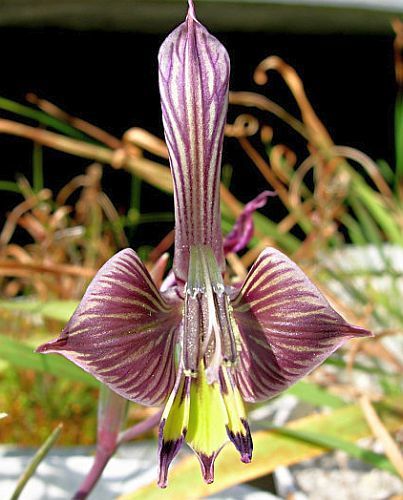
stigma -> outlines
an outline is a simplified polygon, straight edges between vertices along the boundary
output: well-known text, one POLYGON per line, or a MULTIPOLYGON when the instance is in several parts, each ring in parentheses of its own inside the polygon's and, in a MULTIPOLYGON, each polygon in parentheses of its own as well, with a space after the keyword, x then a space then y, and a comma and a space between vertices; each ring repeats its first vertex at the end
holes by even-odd
POLYGON ((219 382, 220 366, 230 367, 236 363, 240 346, 240 335, 232 313, 230 298, 226 290, 221 272, 211 247, 203 245, 193 245, 190 250, 188 278, 185 288, 184 321, 183 335, 182 358, 185 376, 197 377, 200 366, 204 366, 206 379, 208 384, 219 382))

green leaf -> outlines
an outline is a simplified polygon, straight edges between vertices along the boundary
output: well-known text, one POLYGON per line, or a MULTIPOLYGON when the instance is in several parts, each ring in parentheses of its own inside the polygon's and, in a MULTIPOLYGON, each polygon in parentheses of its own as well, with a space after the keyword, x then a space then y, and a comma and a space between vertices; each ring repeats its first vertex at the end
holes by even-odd
POLYGON ((362 200, 358 198, 356 193, 353 193, 349 196, 348 201, 360 225, 367 240, 367 242, 379 245, 382 243, 383 238, 379 228, 369 213, 367 209, 362 202, 362 200))
POLYGON ((390 184, 392 184, 394 180, 395 174, 394 170, 391 167, 384 159, 380 159, 376 161, 379 168, 383 178, 390 184))
POLYGON ((46 302, 25 300, 0 300, 0 309, 4 309, 18 312, 34 314, 39 314, 44 317, 61 321, 66 322, 69 320, 77 306, 78 302, 73 300, 63 301, 50 301, 46 302))
POLYGON ((298 431, 284 427, 273 429, 274 431, 286 436, 287 436, 329 449, 330 450, 340 450, 345 452, 350 456, 361 460, 377 468, 396 474, 398 474, 394 466, 385 455, 373 452, 371 450, 365 449, 355 444, 335 436, 309 431, 298 431))
POLYGON ((55 376, 84 383, 93 387, 98 387, 99 383, 96 379, 66 359, 58 355, 48 354, 46 355, 35 353, 31 347, 21 342, 10 338, 3 334, 0 334, 0 358, 7 361, 14 366, 51 374, 55 376))
POLYGON ((348 233, 352 243, 355 245, 367 245, 367 240, 363 232, 361 225, 357 222, 358 221, 346 212, 341 218, 342 223, 344 224, 348 231, 348 233))
POLYGON ((35 143, 33 144, 32 179, 32 185, 34 192, 38 192, 43 189, 44 185, 43 168, 43 147, 39 144, 35 143))
MULTIPOLYGON (((160 499, 162 494, 165 500, 175 500, 179 498, 199 498, 217 493, 236 484, 246 482, 268 474, 279 466, 288 466, 310 458, 316 457, 328 451, 329 447, 280 434, 272 431, 259 431, 253 434, 254 446, 254 457, 252 463, 247 465, 240 463, 238 454, 232 446, 226 446, 216 460, 216 482, 206 486, 201 477, 197 460, 194 456, 187 457, 178 463, 170 473, 168 489, 162 493, 153 482, 130 494, 122 496, 119 500, 129 500, 140 499, 145 500, 160 499)), ((292 422, 285 427, 287 430, 320 435, 353 443, 359 439, 372 435, 359 405, 350 405, 333 411, 329 414, 316 414, 292 422)), ((403 412, 403 396, 398 396, 374 405, 378 414, 389 431, 395 431, 401 427, 401 416, 403 412)))
POLYGON ((19 479, 16 487, 10 499, 11 500, 17 500, 26 484, 33 475, 41 462, 46 456, 50 450, 57 440, 59 436, 62 429, 62 424, 59 424, 53 431, 36 453, 22 474, 19 479))
MULTIPOLYGON (((395 378, 400 376, 400 374, 391 372, 389 373, 379 368, 364 365, 360 363, 355 362, 352 367, 353 370, 361 371, 366 373, 370 373, 370 374, 383 376, 389 378, 395 378)), ((346 369, 348 364, 341 358, 337 356, 333 355, 325 360, 324 363, 330 365, 346 369)))
POLYGON ((397 97, 395 107, 395 140, 396 162, 396 188, 403 177, 403 95, 401 92, 397 97))
POLYGON ((381 197, 366 184, 364 180, 360 177, 360 181, 353 181, 352 197, 357 197, 370 215, 383 231, 390 242, 402 245, 403 243, 403 239, 402 232, 399 226, 398 221, 394 219, 393 211, 386 207, 381 197))
POLYGON ((288 394, 296 396, 299 399, 308 403, 321 407, 323 406, 331 408, 340 408, 346 405, 345 401, 341 398, 331 393, 315 384, 303 381, 300 381, 288 389, 284 394, 288 394))
POLYGON ((94 142, 93 140, 89 139, 87 135, 83 133, 71 126, 43 112, 21 104, 6 98, 0 96, 0 109, 34 120, 43 125, 52 128, 57 131, 77 139, 85 140, 88 142, 94 142))
POLYGON ((21 190, 17 183, 12 181, 0 181, 0 190, 3 191, 7 191, 16 193, 20 194, 21 192, 21 190))

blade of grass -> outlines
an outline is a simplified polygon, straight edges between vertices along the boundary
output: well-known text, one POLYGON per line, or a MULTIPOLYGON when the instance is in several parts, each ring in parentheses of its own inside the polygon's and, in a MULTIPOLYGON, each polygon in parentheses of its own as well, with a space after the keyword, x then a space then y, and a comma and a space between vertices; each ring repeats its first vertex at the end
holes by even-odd
POLYGON ((33 475, 41 462, 46 456, 50 450, 57 440, 63 427, 60 423, 53 431, 36 453, 26 469, 20 477, 18 481, 17 485, 12 495, 10 500, 14 500, 18 499, 22 491, 26 484, 33 475))
POLYGON ((367 240, 360 225, 354 217, 347 213, 344 213, 340 221, 344 224, 348 231, 349 236, 351 240, 354 245, 367 245, 367 240))
MULTIPOLYGON (((348 279, 346 275, 340 277, 340 273, 329 268, 323 268, 323 271, 331 278, 336 280, 342 287, 347 295, 351 296, 351 299, 359 304, 366 306, 368 303, 368 295, 359 289, 352 283, 348 279)), ((381 327, 387 328, 388 324, 384 320, 384 319, 375 308, 371 313, 373 317, 381 327)))
POLYGON ((373 219, 369 214, 367 208, 363 205, 361 200, 357 198, 357 197, 354 193, 348 197, 348 201, 361 227, 366 238, 368 243, 380 245, 383 239, 379 228, 376 224, 373 219))
POLYGON ((315 384, 303 381, 302 380, 288 389, 285 393, 296 396, 299 399, 308 403, 321 407, 323 406, 336 409, 336 408, 340 408, 346 405, 345 401, 341 398, 331 393, 315 384))
POLYGON ((229 189, 231 182, 233 174, 233 168, 231 164, 225 163, 222 167, 222 184, 228 189, 229 189))
POLYGON ((44 317, 61 321, 66 322, 69 320, 77 306, 78 302, 73 300, 65 301, 50 301, 46 302, 36 301, 14 300, 0 300, 0 309, 8 310, 25 313, 38 314, 44 317))
POLYGON ((17 183, 12 181, 1 181, 0 179, 0 191, 7 191, 16 193, 20 194, 21 192, 21 190, 17 183))
POLYGON ((89 142, 94 142, 86 135, 67 124, 45 113, 3 97, 0 97, 0 109, 34 120, 43 125, 74 138, 88 141, 89 142))
POLYGON ((331 450, 342 450, 350 456, 361 460, 379 469, 384 470, 393 474, 397 474, 396 469, 386 456, 361 447, 355 444, 335 436, 319 433, 312 431, 299 431, 283 427, 273 429, 274 432, 309 443, 331 450))
POLYGON ((378 159, 380 160, 377 160, 377 164, 384 179, 390 184, 394 182, 395 177, 395 173, 394 171, 386 161, 382 159, 378 159))
POLYGON ((373 433, 382 443, 386 454, 390 460, 399 476, 403 479, 403 456, 398 446, 384 425, 368 397, 362 396, 360 399, 360 403, 366 419, 373 433))
POLYGON ((33 146, 33 184, 32 182, 34 192, 37 193, 42 190, 44 186, 43 171, 43 150, 41 144, 34 143, 33 146))
MULTIPOLYGON (((389 379, 394 378, 400 377, 400 374, 396 373, 389 373, 379 368, 371 367, 355 362, 352 367, 353 370, 361 371, 370 374, 383 376, 389 379)), ((324 364, 335 366, 341 368, 347 369, 348 367, 347 363, 343 359, 333 356, 324 361, 324 364)))
POLYGON ((397 97, 395 107, 395 143, 396 165, 396 172, 395 183, 396 189, 403 178, 403 93, 399 93, 397 97))
POLYGON ((26 369, 31 369, 40 372, 51 374, 55 376, 80 382, 92 387, 98 387, 99 385, 96 379, 69 361, 62 357, 57 355, 42 355, 34 352, 32 347, 10 338, 5 335, 0 333, 0 359, 7 361, 14 366, 26 369))
POLYGON ((390 242, 402 245, 403 243, 403 239, 402 232, 390 209, 383 204, 383 201, 379 194, 375 192, 367 185, 363 179, 358 182, 353 181, 352 196, 357 196, 372 217, 383 231, 390 242))
POLYGON ((135 233, 136 227, 139 223, 139 218, 141 215, 141 194, 142 182, 140 178, 136 176, 132 175, 131 178, 131 189, 130 196, 129 219, 131 214, 136 216, 131 219, 136 222, 130 225, 129 232, 129 240, 133 239, 135 233))
MULTIPOLYGON (((165 500, 173 500, 178 498, 197 499, 214 494, 236 484, 242 483, 270 473, 280 465, 287 466, 297 463, 303 460, 319 456, 327 451, 326 447, 316 444, 301 441, 290 436, 285 436, 273 431, 259 431, 254 434, 254 457, 252 463, 247 465, 240 463, 238 453, 230 446, 224 448, 218 458, 216 464, 216 482, 207 486, 202 480, 196 458, 192 456, 184 459, 175 466, 170 474, 170 485, 163 493, 165 500)), ((316 433, 329 436, 337 439, 341 437, 344 441, 353 442, 370 435, 370 430, 359 406, 354 404, 333 411, 329 414, 316 414, 292 422, 285 427, 292 431, 316 433)), ((402 424, 401 417, 403 410, 403 396, 391 398, 375 405, 377 411, 386 427, 391 431, 397 430, 402 424)), ((149 500, 161 498, 161 492, 153 482, 130 494, 122 496, 119 500, 132 500, 136 499, 149 500)))

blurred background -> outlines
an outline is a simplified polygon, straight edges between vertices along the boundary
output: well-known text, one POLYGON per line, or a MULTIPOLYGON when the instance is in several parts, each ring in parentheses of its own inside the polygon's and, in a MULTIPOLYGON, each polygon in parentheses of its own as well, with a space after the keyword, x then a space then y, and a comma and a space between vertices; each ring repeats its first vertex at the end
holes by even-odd
MULTIPOLYGON (((199 20, 227 47, 231 60, 230 103, 223 161, 223 231, 228 232, 245 204, 266 188, 278 192, 255 216, 256 235, 246 250, 229 258, 232 280, 239 279, 265 245, 275 246, 291 256, 320 287, 337 310, 350 321, 373 330, 377 337, 350 344, 283 397, 251 410, 252 425, 267 448, 267 464, 244 472, 234 460, 236 473, 224 480, 227 487, 241 482, 283 498, 390 498, 402 491, 401 429, 402 425, 403 237, 403 4, 402 0, 200 1, 196 3, 199 20), (288 432, 287 439, 265 429, 272 423, 288 432), (300 420, 301 433, 292 435, 288 421, 300 420), (333 485, 342 484, 339 496, 328 496, 333 485), (283 447, 291 439, 293 453, 283 447)), ((0 421, 1 462, 18 455, 20 447, 39 447, 60 421, 65 425, 57 443, 65 447, 95 444, 98 391, 97 382, 56 355, 44 358, 32 352, 35 346, 58 334, 97 269, 119 249, 131 245, 151 267, 165 250, 172 252, 173 207, 160 112, 157 75, 157 52, 165 36, 183 20, 187 8, 184 1, 2 1, 0 5, 0 41, 3 48, 0 108, 0 411, 8 415, 0 421)), ((131 403, 126 425, 132 425, 154 412, 131 403)), ((183 478, 174 476, 167 495, 177 496, 183 478)), ((198 482, 196 498, 222 489, 218 480, 207 493, 198 482)), ((2 483, 10 488, 24 459, 2 483)), ((114 498, 105 483, 96 498, 114 498)), ((136 493, 143 498, 153 495, 153 486, 136 493)), ((233 498, 243 498, 249 490, 231 492, 233 498)), ((41 498, 58 498, 42 489, 41 498)))

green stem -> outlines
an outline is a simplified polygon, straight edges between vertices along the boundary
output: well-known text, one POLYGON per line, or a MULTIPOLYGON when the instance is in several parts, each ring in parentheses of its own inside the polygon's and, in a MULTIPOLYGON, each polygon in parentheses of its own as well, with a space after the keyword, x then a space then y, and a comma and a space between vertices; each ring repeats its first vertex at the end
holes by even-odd
POLYGON ((14 500, 18 499, 23 489, 28 481, 32 476, 35 472, 38 466, 45 457, 58 438, 60 434, 62 428, 62 424, 59 424, 50 435, 39 449, 25 470, 20 477, 14 492, 9 500, 14 500))
POLYGON ((44 186, 43 171, 43 149, 41 145, 37 143, 34 143, 33 148, 33 189, 35 193, 37 193, 42 190, 44 186))
POLYGON ((93 140, 89 139, 87 135, 77 130, 73 127, 45 113, 21 104, 3 97, 0 97, 0 109, 34 120, 43 125, 74 138, 85 140, 89 142, 94 142, 93 140))
POLYGON ((395 186, 398 191, 399 184, 403 178, 403 93, 399 93, 397 96, 395 108, 395 144, 396 166, 395 186))
POLYGON ((17 183, 12 181, 0 181, 0 191, 7 191, 16 193, 21 194, 21 190, 17 183))

